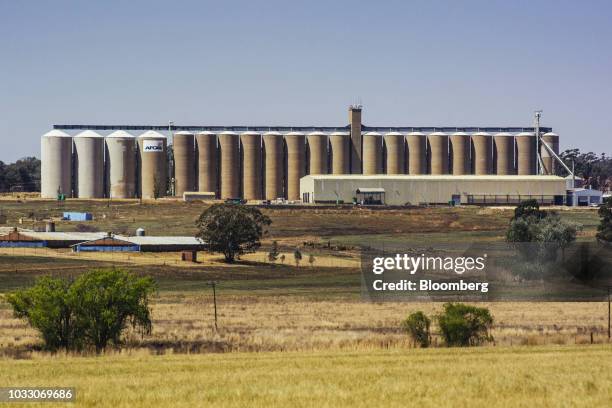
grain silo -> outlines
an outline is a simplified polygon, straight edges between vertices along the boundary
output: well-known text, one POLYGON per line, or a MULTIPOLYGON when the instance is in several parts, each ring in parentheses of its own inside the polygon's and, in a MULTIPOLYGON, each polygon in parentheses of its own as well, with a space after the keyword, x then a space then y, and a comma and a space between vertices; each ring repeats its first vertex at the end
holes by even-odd
POLYGON ((404 137, 401 133, 395 132, 389 132, 384 135, 384 143, 386 155, 386 174, 405 174, 405 150, 404 137))
POLYGON ((489 133, 483 132, 478 132, 471 135, 471 157, 472 173, 476 175, 487 175, 492 173, 492 137, 489 133))
POLYGON ((350 163, 349 158, 350 140, 348 132, 332 132, 329 137, 331 152, 331 166, 330 173, 335 175, 342 174, 350 174, 350 163))
POLYGON ((419 132, 411 132, 406 135, 406 142, 408 153, 407 155, 408 159, 408 173, 414 175, 426 174, 426 134, 419 132))
POLYGON ((144 199, 151 199, 165 196, 167 191, 167 138, 162 134, 153 130, 149 130, 139 136, 137 140, 138 144, 140 173, 139 186, 140 197, 144 199))
POLYGON ((494 168, 495 175, 510 175, 514 174, 514 155, 513 138, 512 134, 504 132, 494 134, 493 139, 494 150, 493 148, 494 168))
POLYGON ((382 134, 375 132, 368 132, 363 135, 363 161, 362 166, 364 175, 373 175, 382 173, 382 134))
POLYGON ((300 200, 300 180, 305 174, 305 137, 303 133, 297 132, 290 132, 285 135, 285 139, 287 154, 287 200, 300 200))
POLYGON ((210 192, 217 193, 218 177, 217 169, 218 159, 217 137, 215 133, 206 131, 196 133, 195 140, 196 140, 197 160, 196 166, 197 170, 197 174, 198 192, 210 192))
POLYGON ((308 174, 315 175, 327 174, 328 148, 328 139, 326 134, 321 132, 312 132, 307 135, 307 139, 309 155, 309 170, 308 174))
POLYGON ((195 137, 193 133, 184 131, 174 133, 173 138, 174 173, 174 190, 175 196, 183 196, 183 192, 191 192, 196 190, 195 175, 196 168, 195 163, 195 137))
POLYGON ((230 131, 226 131, 219 134, 220 166, 220 199, 236 198, 240 198, 240 164, 239 145, 240 143, 238 134, 230 131))
POLYGON ((76 172, 75 179, 76 192, 75 195, 79 198, 104 198, 104 137, 94 131, 86 130, 74 136, 74 146, 75 168, 76 172))
POLYGON ((63 194, 70 198, 72 194, 72 137, 66 133, 60 130, 52 130, 42 136, 41 143, 41 198, 57 198, 58 194, 63 194))
POLYGON ((540 152, 542 160, 543 167, 543 174, 552 175, 557 175, 556 166, 556 162, 549 150, 544 146, 544 142, 551 148, 556 155, 560 154, 559 153, 559 137, 556 133, 549 132, 542 135, 541 140, 540 152))
POLYGON ((470 173, 470 139, 469 134, 462 132, 455 132, 450 137, 450 158, 452 163, 451 172, 454 175, 465 175, 470 173))
POLYGON ((118 130, 108 135, 105 139, 106 147, 106 170, 107 178, 106 195, 110 198, 119 198, 123 199, 136 197, 136 165, 137 157, 135 136, 123 130, 118 130))
POLYGON ((262 200, 261 158, 261 135, 256 132, 245 132, 241 134, 242 168, 243 198, 247 200, 262 200))
POLYGON ((283 197, 283 175, 284 171, 283 160, 283 137, 281 133, 275 132, 268 132, 263 135, 264 154, 263 156, 265 177, 264 175, 265 187, 265 199, 270 200, 274 200, 283 197))
POLYGON ((535 174, 536 156, 536 143, 535 134, 531 132, 523 132, 515 135, 516 155, 516 166, 518 175, 531 175, 535 174))
POLYGON ((429 172, 433 175, 437 175, 448 174, 449 170, 448 141, 448 135, 442 132, 435 132, 427 135, 428 147, 428 154, 429 172))

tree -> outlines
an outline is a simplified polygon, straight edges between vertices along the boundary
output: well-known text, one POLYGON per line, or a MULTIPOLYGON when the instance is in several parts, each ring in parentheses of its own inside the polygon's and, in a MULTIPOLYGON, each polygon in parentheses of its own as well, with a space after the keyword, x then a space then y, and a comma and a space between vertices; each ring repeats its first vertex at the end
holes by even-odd
POLYGON ((430 330, 431 320, 420 310, 409 315, 407 319, 402 322, 402 328, 412 339, 416 343, 420 345, 420 347, 425 348, 430 345, 430 330))
POLYGON ((600 224, 598 225, 596 237, 598 240, 606 242, 612 242, 612 197, 607 197, 597 211, 600 218, 600 224))
POLYGON ((270 251, 268 254, 268 260, 271 262, 276 262, 279 256, 278 245, 277 241, 273 241, 271 250, 270 251))
POLYGON ((255 207, 225 203, 212 205, 204 211, 196 221, 198 230, 196 237, 203 241, 209 251, 223 253, 226 262, 233 263, 236 257, 244 253, 252 252, 261 246, 260 240, 265 232, 264 228, 271 224, 271 220, 255 207))
POLYGON ((471 346, 478 345, 486 341, 491 341, 493 337, 489 335, 489 331, 493 323, 493 319, 488 309, 467 305, 460 303, 446 303, 443 307, 444 311, 436 317, 437 319, 441 334, 447 346, 471 346))
POLYGON ((309 256, 308 261, 311 267, 312 267, 315 261, 316 260, 314 255, 313 254, 309 254, 309 256))
POLYGON ((540 219, 546 217, 547 213, 548 212, 540 210, 539 204, 536 199, 531 199, 520 202, 519 205, 515 208, 513 220, 524 218, 533 217, 540 219))
POLYGON ((93 270, 78 277, 69 289, 69 302, 77 312, 77 326, 86 344, 92 345, 99 354, 108 344, 119 345, 122 334, 129 325, 134 329, 139 329, 142 334, 150 334, 152 326, 148 301, 155 289, 154 283, 150 277, 141 278, 122 270, 113 268, 93 270))
POLYGON ((33 287, 8 294, 8 300, 13 308, 15 317, 26 319, 32 327, 40 332, 47 349, 54 351, 60 349, 70 350, 95 349, 98 353, 111 344, 116 346, 120 344, 122 335, 129 325, 145 334, 149 334, 151 330, 151 322, 148 301, 156 286, 151 278, 141 278, 122 270, 113 268, 93 270, 81 275, 72 282, 65 279, 46 277, 39 279, 33 287))
POLYGON ((298 266, 299 268, 299 264, 302 259, 302 254, 298 247, 296 248, 293 255, 294 255, 294 260, 297 268, 298 266))
POLYGON ((68 292, 70 285, 68 281, 49 277, 43 277, 38 279, 33 287, 17 291, 7 295, 8 303, 12 306, 15 317, 25 319, 35 329, 39 331, 48 350, 68 349, 75 348, 76 344, 75 339, 78 338, 76 324, 76 314, 68 298, 68 292))

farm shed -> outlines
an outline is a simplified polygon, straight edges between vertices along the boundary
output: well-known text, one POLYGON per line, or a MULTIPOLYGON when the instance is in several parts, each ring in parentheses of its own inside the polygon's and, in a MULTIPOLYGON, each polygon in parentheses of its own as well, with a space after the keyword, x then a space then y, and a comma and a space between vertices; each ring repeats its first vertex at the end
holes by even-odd
POLYGON ((132 237, 125 237, 123 238, 139 246, 142 252, 171 252, 186 251, 190 250, 195 251, 207 249, 206 248, 205 244, 200 240, 194 237, 178 236, 136 236, 132 237))
POLYGON ((72 248, 74 252, 140 252, 140 247, 132 242, 112 236, 107 236, 100 239, 83 242, 73 245, 72 248))
POLYGON ((64 212, 63 214, 63 218, 64 220, 73 221, 89 221, 93 220, 93 216, 91 213, 83 212, 64 212))
POLYGON ((0 235, 0 247, 6 247, 10 248, 21 247, 46 247, 46 242, 42 240, 28 236, 17 230, 15 227, 12 231, 4 235, 0 235))

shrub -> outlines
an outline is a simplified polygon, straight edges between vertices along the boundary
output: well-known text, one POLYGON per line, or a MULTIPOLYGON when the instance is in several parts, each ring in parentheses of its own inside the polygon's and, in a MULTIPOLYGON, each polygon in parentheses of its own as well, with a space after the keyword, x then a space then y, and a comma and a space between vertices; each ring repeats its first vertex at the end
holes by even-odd
POLYGON ((407 319, 402 322, 402 327, 413 340, 416 343, 420 345, 420 347, 425 348, 430 345, 430 330, 431 320, 420 310, 409 315, 407 319))
POLYGON ((93 270, 82 275, 72 282, 63 279, 47 277, 38 279, 35 285, 28 289, 19 290, 8 295, 7 299, 13 308, 16 317, 27 319, 30 325, 40 332, 47 349, 53 351, 60 349, 71 350, 80 350, 92 348, 99 352, 106 348, 109 344, 119 345, 122 335, 129 325, 145 334, 149 334, 151 330, 151 322, 148 301, 155 288, 152 278, 139 278, 125 271, 113 268, 93 270))
POLYGON ((607 197, 602 204, 598 210, 598 214, 600 218, 600 223, 597 229, 598 231, 596 236, 598 240, 606 242, 612 242, 612 197, 607 197))
POLYGON ((493 323, 493 319, 488 309, 457 303, 445 303, 443 313, 437 316, 437 319, 441 334, 447 346, 471 346, 478 345, 486 341, 491 341, 493 337, 489 335, 489 331, 493 323))

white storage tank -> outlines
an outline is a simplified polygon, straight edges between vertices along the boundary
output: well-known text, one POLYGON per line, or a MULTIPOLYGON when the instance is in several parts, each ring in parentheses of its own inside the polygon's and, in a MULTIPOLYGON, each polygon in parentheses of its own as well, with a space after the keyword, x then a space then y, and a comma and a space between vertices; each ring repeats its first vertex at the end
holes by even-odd
POLYGON ((74 156, 76 173, 75 178, 75 182, 76 190, 75 195, 79 198, 104 198, 104 137, 97 133, 91 130, 86 130, 74 136, 74 156))
POLYGON ((60 130, 52 130, 42 136, 41 141, 41 198, 57 198, 58 194, 63 194, 69 197, 72 195, 72 137, 68 134, 60 130))

